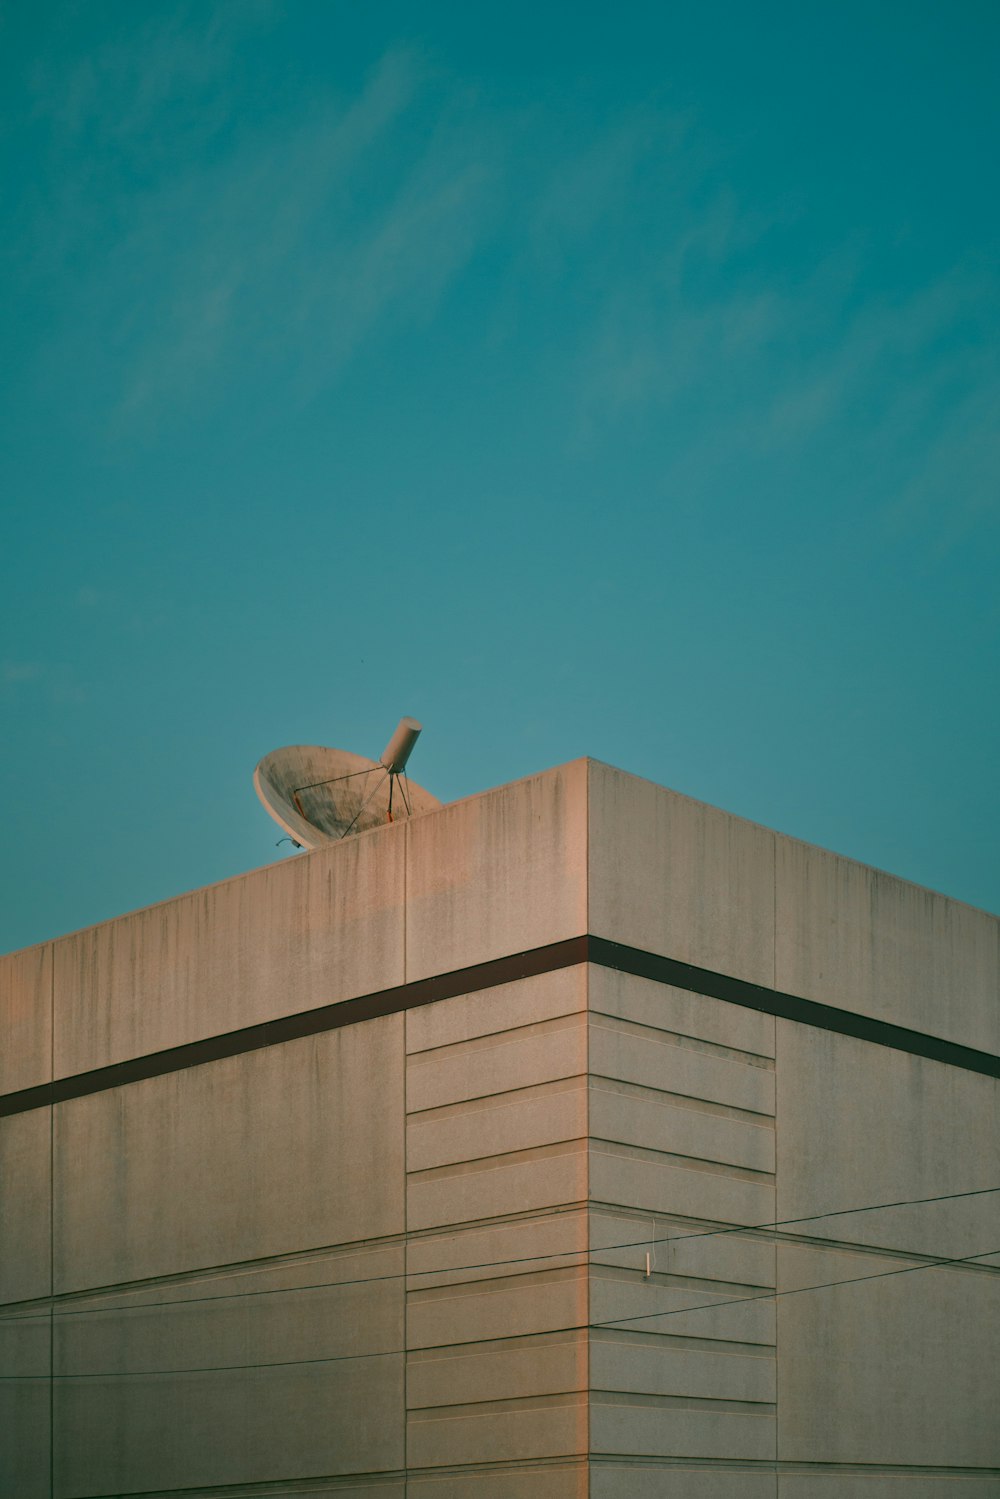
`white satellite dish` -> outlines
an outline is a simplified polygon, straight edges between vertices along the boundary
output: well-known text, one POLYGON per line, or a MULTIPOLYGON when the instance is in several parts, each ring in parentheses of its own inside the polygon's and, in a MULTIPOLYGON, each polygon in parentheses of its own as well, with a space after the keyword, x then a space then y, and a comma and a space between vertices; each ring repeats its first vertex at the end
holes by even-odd
POLYGON ((254 773, 254 788, 266 810, 296 845, 311 849, 361 831, 438 808, 442 804, 426 790, 408 781, 404 769, 422 726, 412 718, 403 718, 378 762, 346 751, 316 746, 291 746, 272 751, 259 762, 254 773))

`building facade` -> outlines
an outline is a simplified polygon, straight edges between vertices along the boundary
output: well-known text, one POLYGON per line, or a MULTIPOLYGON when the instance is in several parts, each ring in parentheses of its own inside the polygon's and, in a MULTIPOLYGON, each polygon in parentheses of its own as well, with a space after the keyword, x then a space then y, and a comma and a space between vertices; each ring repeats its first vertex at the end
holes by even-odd
POLYGON ((594 762, 580 761, 0 959, 0 1493, 13 1499, 321 1497, 333 1499, 972 1499, 1000 1495, 1000 1081, 1000 924, 991 916, 594 762))

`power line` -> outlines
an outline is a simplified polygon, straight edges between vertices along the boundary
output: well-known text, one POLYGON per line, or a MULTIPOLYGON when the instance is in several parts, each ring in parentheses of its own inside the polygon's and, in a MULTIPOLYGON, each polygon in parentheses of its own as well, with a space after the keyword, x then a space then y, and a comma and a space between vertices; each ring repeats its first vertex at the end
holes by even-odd
MULTIPOLYGON (((297 1286, 268 1288, 116 1306, 85 1307, 77 1310, 63 1310, 56 1306, 41 1311, 0 1313, 1 1317, 17 1321, 48 1319, 53 1313, 61 1318, 186 1306, 258 1296, 286 1295, 313 1290, 375 1284, 421 1276, 452 1274, 463 1271, 496 1268, 575 1256, 603 1254, 618 1250, 738 1234, 751 1234, 826 1219, 909 1206, 925 1205, 999 1193, 1000 1186, 922 1198, 891 1201, 752 1225, 742 1225, 572 1249, 420 1270, 409 1270, 353 1279, 315 1282, 297 1286)), ((229 1272, 233 1275, 264 1274, 274 1270, 272 1266, 229 1272)), ((122 1295, 131 1293, 91 1287, 84 1295, 122 1295)), ((870 1248, 882 1252, 893 1252, 881 1246, 857 1245, 858 1249, 870 1248)), ((384 1249, 368 1249, 369 1253, 391 1252, 392 1245, 384 1249)), ((144 1287, 131 1294, 144 1294, 144 1287)), ((897 1253, 919 1252, 899 1249, 897 1253)), ((564 1211, 583 1211, 587 1209, 568 1209, 564 1211)))
MULTIPOLYGON (((645 1320, 681 1315, 762 1300, 770 1300, 931 1269, 966 1264, 1000 1253, 1000 1245, 993 1249, 966 1256, 949 1258, 935 1257, 913 1266, 809 1286, 770 1291, 758 1295, 700 1304, 696 1306, 582 1324, 566 1330, 597 1330, 645 1320)), ((100 1371, 75 1374, 1 1375, 0 1382, 43 1380, 70 1380, 157 1377, 181 1374, 258 1371, 263 1369, 297 1367, 402 1355, 415 1350, 395 1348, 379 1352, 231 1365, 119 1371, 100 1371)))
POLYGON ((676 1308, 665 1311, 607 1320, 588 1324, 592 1328, 597 1329, 656 1318, 680 1315, 707 1309, 713 1309, 762 1300, 775 1300, 782 1297, 801 1294, 805 1292, 856 1284, 865 1281, 912 1273, 920 1270, 965 1264, 1000 1253, 1000 1247, 966 1256, 951 1258, 930 1258, 919 1264, 891 1270, 803 1287, 791 1288, 784 1291, 773 1291, 751 1296, 700 1304, 693 1307, 676 1308))

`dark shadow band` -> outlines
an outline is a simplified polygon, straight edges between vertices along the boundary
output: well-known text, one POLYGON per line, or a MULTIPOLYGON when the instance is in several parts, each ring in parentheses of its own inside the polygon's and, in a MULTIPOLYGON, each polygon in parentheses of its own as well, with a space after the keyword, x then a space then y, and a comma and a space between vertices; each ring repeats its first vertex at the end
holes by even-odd
POLYGON ((782 992, 594 936, 584 935, 497 959, 195 1041, 0 1096, 0 1117, 13 1115, 392 1014, 589 962, 673 987, 988 1076, 1000 1077, 1000 1057, 920 1032, 782 992))

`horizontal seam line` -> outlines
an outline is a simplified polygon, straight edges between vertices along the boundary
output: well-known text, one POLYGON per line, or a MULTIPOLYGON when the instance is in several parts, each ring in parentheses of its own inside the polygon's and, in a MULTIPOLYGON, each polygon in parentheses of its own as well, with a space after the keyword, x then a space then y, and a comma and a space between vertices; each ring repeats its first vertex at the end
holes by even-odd
POLYGON ((701 995, 974 1072, 1000 1078, 1000 1056, 880 1020, 591 935, 584 935, 319 1007, 54 1080, 0 1096, 0 1117, 21 1113, 261 1049, 526 978, 589 962, 701 995))

